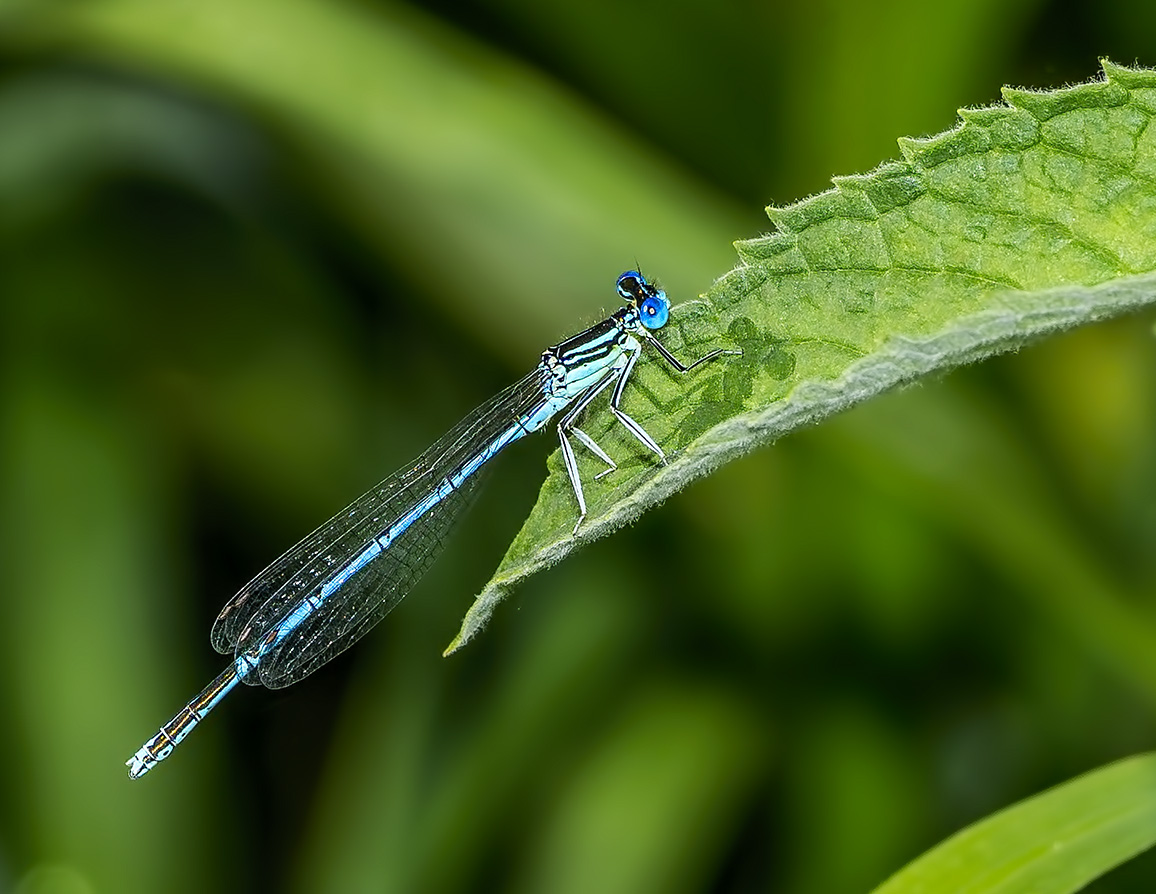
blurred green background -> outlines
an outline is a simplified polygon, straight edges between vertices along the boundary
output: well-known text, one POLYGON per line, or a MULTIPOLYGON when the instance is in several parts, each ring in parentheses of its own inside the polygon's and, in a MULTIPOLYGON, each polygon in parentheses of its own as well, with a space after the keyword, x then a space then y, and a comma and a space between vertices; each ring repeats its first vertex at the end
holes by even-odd
MULTIPOLYGON (((9 0, 0 4, 0 693, 0 890, 27 894, 231 890, 311 892, 862 892, 965 823, 1111 759, 1151 748, 1156 732, 1156 357, 1152 313, 1090 328, 881 400, 736 463, 519 590, 482 637, 448 661, 439 656, 533 501, 552 439, 542 436, 511 449, 444 558, 402 607, 352 651, 288 691, 239 691, 156 773, 130 784, 121 763, 225 664, 206 639, 219 606, 266 562, 536 362, 539 351, 613 309, 616 274, 639 262, 679 300, 695 296, 735 263, 730 241, 769 230, 762 205, 792 201, 897 155, 894 139, 953 127, 957 106, 994 103, 1002 83, 1052 87, 1094 76, 1098 57, 1156 65, 1156 8, 1147 0, 700 2, 486 0, 416 6, 367 0, 9 0)), ((1156 862, 1149 854, 1095 883, 1095 892, 1152 891, 1156 862)))

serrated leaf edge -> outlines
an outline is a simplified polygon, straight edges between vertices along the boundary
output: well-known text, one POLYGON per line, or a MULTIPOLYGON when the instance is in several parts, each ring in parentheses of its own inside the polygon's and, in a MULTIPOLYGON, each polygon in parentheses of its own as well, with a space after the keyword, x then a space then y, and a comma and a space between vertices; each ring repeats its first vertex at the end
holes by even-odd
POLYGON ((536 552, 533 558, 504 570, 483 589, 465 615, 458 634, 442 654, 453 654, 484 628, 496 606, 512 588, 531 575, 554 564, 585 543, 596 540, 635 520, 645 511, 725 463, 774 441, 786 434, 854 406, 874 396, 935 372, 942 372, 1024 344, 1043 335, 1139 308, 1156 300, 1156 272, 1118 279, 1092 287, 1070 285, 1034 292, 1007 291, 992 296, 996 308, 960 318, 933 337, 921 340, 892 336, 881 349, 849 366, 843 375, 834 380, 801 382, 787 397, 764 408, 735 416, 705 432, 637 489, 599 517, 591 518, 575 536, 556 540, 536 552))

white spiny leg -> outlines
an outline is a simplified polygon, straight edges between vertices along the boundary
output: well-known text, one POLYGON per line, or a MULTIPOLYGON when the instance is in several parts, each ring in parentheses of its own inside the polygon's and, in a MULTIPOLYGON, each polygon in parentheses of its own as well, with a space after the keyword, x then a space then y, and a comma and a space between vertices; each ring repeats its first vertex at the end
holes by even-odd
POLYGON ((601 449, 599 445, 582 430, 572 425, 568 430, 580 440, 590 451, 607 464, 608 468, 598 473, 593 477, 597 480, 617 469, 616 463, 601 449))
POLYGON ((610 401, 611 411, 624 427, 646 447, 657 455, 662 462, 666 464, 666 456, 663 450, 641 426, 620 408, 620 403, 626 382, 641 352, 640 345, 629 354, 629 358, 618 380, 610 401))
POLYGON ((580 512, 574 528, 573 534, 577 532, 579 526, 586 516, 587 512, 581 482, 573 449, 563 429, 559 426, 558 430, 565 467, 578 503, 580 512))
POLYGON ((590 388, 565 415, 558 425, 558 432, 565 466, 580 509, 580 514, 574 528, 576 533, 587 513, 581 481, 573 448, 567 436, 567 432, 573 432, 578 439, 610 467, 597 477, 614 470, 618 467, 603 450, 584 432, 574 427, 573 423, 577 417, 593 399, 622 374, 616 370, 611 369, 610 373, 600 382, 590 388))
POLYGON ((641 443, 658 456, 659 460, 665 465, 667 461, 665 452, 641 426, 627 414, 618 408, 612 406, 612 411, 616 417, 641 443))

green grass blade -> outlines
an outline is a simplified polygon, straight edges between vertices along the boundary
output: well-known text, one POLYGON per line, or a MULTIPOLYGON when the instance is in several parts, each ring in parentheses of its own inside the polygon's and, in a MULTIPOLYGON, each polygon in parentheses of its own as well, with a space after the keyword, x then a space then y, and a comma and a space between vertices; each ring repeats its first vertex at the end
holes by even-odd
POLYGON ((873 892, 878 894, 1016 894, 1029 891, 1035 894, 1062 894, 1077 891, 1112 868, 1156 843, 1156 755, 1142 755, 1111 764, 1005 809, 960 832, 905 867, 873 892))
MULTIPOLYGON (((624 408, 672 454, 668 465, 657 466, 607 414, 588 415, 584 428, 620 463, 620 471, 587 486, 590 515, 577 536, 570 536, 577 508, 556 454, 538 502, 492 579, 471 608, 447 653, 463 645, 485 624, 497 602, 518 582, 583 544, 609 533, 732 458, 898 385, 1026 344, 1047 333, 1109 317, 1151 303, 1156 296, 1156 133, 1148 126, 1156 109, 1156 73, 1104 64, 1105 79, 1052 92, 1005 90, 1006 106, 962 111, 957 129, 927 140, 900 140, 904 159, 862 176, 838 178, 834 189, 791 206, 767 210, 778 232, 738 244, 741 265, 719 280, 702 301, 676 308, 667 344, 688 360, 715 346, 741 346, 742 358, 724 358, 681 379, 656 360, 639 366, 624 408)), ((585 481, 598 469, 583 456, 585 481)))

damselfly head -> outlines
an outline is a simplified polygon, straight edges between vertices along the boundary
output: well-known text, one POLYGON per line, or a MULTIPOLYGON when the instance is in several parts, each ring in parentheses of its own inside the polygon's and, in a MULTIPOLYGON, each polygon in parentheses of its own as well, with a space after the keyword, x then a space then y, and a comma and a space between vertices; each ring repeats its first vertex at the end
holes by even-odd
POLYGON ((667 323, 669 316, 669 302, 664 291, 648 282, 642 274, 636 271, 627 271, 620 276, 617 283, 617 289, 621 297, 638 310, 641 324, 648 329, 660 329, 667 323))

